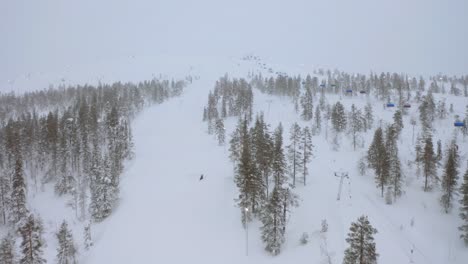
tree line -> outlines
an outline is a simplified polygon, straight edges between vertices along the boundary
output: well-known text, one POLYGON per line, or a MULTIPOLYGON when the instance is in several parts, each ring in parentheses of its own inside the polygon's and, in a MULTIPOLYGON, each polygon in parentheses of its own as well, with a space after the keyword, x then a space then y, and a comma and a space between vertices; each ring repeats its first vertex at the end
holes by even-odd
MULTIPOLYGON (((17 237, 21 237, 19 263, 44 263, 42 252, 45 242, 42 237, 44 230, 41 217, 32 213, 33 209, 28 204, 28 198, 37 192, 45 190, 48 186, 52 186, 56 195, 65 197, 67 204, 74 210, 76 218, 81 221, 101 222, 111 214, 118 202, 121 176, 126 161, 133 158, 133 145, 131 121, 143 108, 181 94, 186 84, 184 80, 155 80, 136 83, 121 83, 62 87, 16 95, 12 93, 0 95, 0 165, 0 223, 10 229, 10 234, 1 241, 0 248, 0 259, 13 263, 14 253, 13 246, 17 237)), ((74 263, 77 249, 67 223, 64 221, 57 235, 59 243, 57 263, 74 263)), ((91 245, 90 225, 86 225, 85 232, 87 246, 91 245)))

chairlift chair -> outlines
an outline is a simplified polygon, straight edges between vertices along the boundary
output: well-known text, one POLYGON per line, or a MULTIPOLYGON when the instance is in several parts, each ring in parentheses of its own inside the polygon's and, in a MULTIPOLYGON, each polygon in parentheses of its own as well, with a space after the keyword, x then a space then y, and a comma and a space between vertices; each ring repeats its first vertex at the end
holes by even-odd
POLYGON ((465 127, 465 123, 462 121, 455 121, 454 124, 455 127, 465 127))

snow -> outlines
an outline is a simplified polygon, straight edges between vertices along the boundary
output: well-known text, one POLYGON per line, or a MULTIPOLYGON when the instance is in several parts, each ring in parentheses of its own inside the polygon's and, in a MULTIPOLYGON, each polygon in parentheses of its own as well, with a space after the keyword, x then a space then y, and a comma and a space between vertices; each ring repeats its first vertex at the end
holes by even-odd
MULTIPOLYGON (((460 224, 457 205, 450 214, 444 214, 439 205, 440 191, 422 192, 422 181, 408 165, 408 160, 415 160, 410 117, 419 121, 416 104, 412 104, 404 123, 399 152, 405 174, 405 194, 394 205, 386 205, 375 186, 372 172, 359 176, 356 162, 364 155, 374 131, 365 134, 366 147, 354 151, 348 138, 340 136, 340 151, 332 151, 330 127, 327 140, 324 131, 313 139, 315 156, 310 163, 308 185, 295 188, 302 200, 289 221, 283 253, 276 257, 267 256, 260 241, 259 222, 248 225, 248 256, 246 256, 246 233, 240 222, 240 211, 235 206, 236 188, 233 182, 233 165, 228 161, 228 146, 218 146, 216 140, 206 133, 206 125, 201 120, 208 93, 217 79, 227 72, 230 76, 245 77, 249 71, 306 75, 319 67, 364 73, 386 71, 407 72, 412 76, 438 73, 465 74, 468 67, 467 33, 467 1, 410 1, 399 0, 377 5, 374 1, 289 1, 290 6, 278 1, 255 1, 241 0, 230 3, 208 0, 191 2, 173 1, 85 1, 63 3, 58 0, 32 1, 20 0, 0 2, 0 35, 9 37, 0 43, 0 91, 26 91, 61 85, 122 81, 140 81, 156 77, 181 78, 190 75, 199 77, 182 96, 145 110, 133 123, 136 157, 127 167, 123 177, 120 205, 105 222, 91 226, 95 245, 88 253, 82 248, 84 223, 77 221, 64 199, 57 198, 48 184, 39 194, 29 189, 29 206, 45 220, 47 246, 45 256, 51 263, 57 254, 55 234, 64 218, 68 221, 80 250, 81 263, 325 263, 320 247, 323 243, 319 233, 322 218, 328 221, 327 244, 333 263, 341 263, 346 245, 345 239, 351 222, 364 213, 379 233, 375 236, 380 263, 468 263, 468 251, 459 238, 457 228, 460 224), (349 176, 344 182, 340 201, 336 199, 340 180, 333 174, 338 171, 348 172, 349 176), (301 246, 299 240, 304 231, 310 234, 310 243, 301 246), (200 173, 206 178, 199 182, 200 173)), ((264 111, 266 121, 274 127, 282 121, 286 143, 290 126, 296 121, 303 125, 288 99, 265 95, 255 91, 255 111, 264 111)), ((433 140, 441 139, 444 147, 457 130, 453 127, 454 115, 464 115, 467 98, 435 94, 436 101, 446 97, 447 109, 452 102, 456 111, 445 120, 435 122, 437 130, 433 140)), ((330 104, 340 100, 348 111, 353 103, 361 109, 368 102, 373 105, 376 124, 390 122, 395 110, 383 107, 383 103, 368 99, 366 94, 350 97, 326 96, 330 104)), ((466 169, 468 140, 458 133, 462 174, 466 169)), ((237 120, 233 118, 225 122, 227 139, 237 120)))
MULTIPOLYGON (((322 134, 313 137, 314 157, 309 166, 308 186, 299 186, 295 189, 301 199, 299 207, 295 209, 288 223, 285 246, 280 256, 272 257, 266 253, 260 240, 259 221, 248 225, 248 257, 246 253, 246 231, 242 228, 239 209, 235 207, 236 189, 233 179, 233 166, 228 157, 228 146, 218 146, 214 137, 207 134, 207 126, 202 121, 203 108, 206 104, 208 92, 213 88, 216 80, 227 72, 232 76, 247 76, 247 72, 269 71, 256 62, 246 61, 232 57, 190 57, 190 64, 183 58, 174 57, 165 65, 157 65, 147 58, 139 58, 139 65, 153 65, 139 72, 116 68, 115 74, 127 74, 127 80, 134 80, 152 71, 161 72, 163 77, 192 75, 200 78, 186 88, 182 96, 145 110, 133 123, 136 159, 128 164, 123 177, 120 203, 115 212, 104 222, 91 226, 95 245, 89 252, 83 249, 83 227, 86 223, 77 221, 72 210, 64 205, 66 201, 55 196, 50 186, 46 185, 44 192, 32 197, 35 192, 30 190, 30 207, 40 214, 45 222, 47 246, 45 256, 51 262, 55 257, 57 244, 55 234, 64 218, 71 224, 76 242, 79 247, 81 263, 185 263, 190 262, 203 263, 323 263, 326 257, 322 250, 324 242, 320 234, 321 222, 324 218, 328 221, 327 248, 333 263, 340 263, 347 244, 345 240, 351 222, 363 214, 368 215, 371 223, 380 232, 375 236, 380 263, 447 263, 467 263, 468 252, 458 237, 457 228, 460 224, 457 205, 449 215, 443 213, 439 204, 440 190, 427 193, 422 192, 423 179, 416 176, 414 167, 410 168, 407 161, 414 160, 414 148, 410 118, 418 119, 417 106, 412 107, 404 118, 404 128, 399 142, 400 156, 405 174, 405 194, 394 205, 386 205, 374 183, 374 178, 370 170, 364 177, 357 173, 357 162, 364 154, 372 139, 373 130, 365 135, 366 147, 353 151, 349 138, 341 136, 339 151, 334 151, 330 145, 332 137, 330 124, 327 138, 322 124, 322 134), (349 178, 344 180, 340 201, 336 200, 340 179, 334 176, 334 172, 348 172, 349 178), (299 240, 304 231, 311 235, 308 245, 300 245, 299 240), (204 180, 198 181, 201 174, 205 176, 204 180)), ((265 95, 255 90, 254 111, 264 111, 266 120, 273 128, 281 122, 284 126, 286 146, 290 126, 297 121, 301 126, 312 125, 300 120, 288 98, 265 95)), ((332 104, 340 100, 348 111, 353 103, 360 109, 370 102, 374 110, 375 126, 391 122, 395 109, 383 107, 383 102, 375 101, 366 95, 349 96, 327 95, 327 102, 332 104)), ((457 130, 453 126, 453 114, 463 116, 466 98, 435 94, 436 101, 445 98, 447 105, 454 104, 454 112, 445 120, 435 122, 437 130, 433 140, 441 139, 444 147, 457 130)), ((465 171, 468 141, 458 132, 461 162, 460 172, 465 171)), ((305 76, 309 69, 293 68, 276 64, 274 70, 305 76)), ((232 117, 226 121, 226 136, 232 132, 238 119, 232 117)), ((421 130, 418 123, 415 134, 421 130)), ((269 66, 275 63, 265 60, 269 66)))
MULTIPOLYGON (((373 173, 361 177, 357 171, 357 161, 364 153, 372 138, 373 131, 366 134, 366 148, 353 151, 349 138, 341 138, 340 152, 333 151, 329 144, 331 137, 330 130, 328 141, 324 137, 324 133, 313 138, 315 157, 310 164, 310 174, 308 187, 298 186, 296 190, 301 198, 300 206, 295 210, 288 224, 287 239, 282 253, 276 257, 267 256, 260 241, 259 222, 250 223, 248 229, 249 235, 248 256, 246 256, 246 234, 240 223, 240 211, 235 206, 236 188, 233 182, 233 167, 228 158, 227 146, 218 146, 216 140, 206 133, 206 124, 201 121, 202 110, 206 103, 208 91, 212 88, 219 75, 203 72, 207 68, 201 67, 200 79, 189 86, 184 96, 146 110, 133 125, 136 144, 136 159, 125 175, 121 203, 117 211, 106 221, 97 228, 96 245, 85 259, 85 263, 139 263, 143 262, 202 263, 319 263, 325 259, 319 246, 323 243, 319 234, 321 220, 326 219, 329 225, 327 236, 328 250, 334 263, 341 263, 346 245, 345 239, 351 222, 363 214, 368 215, 371 222, 380 232, 376 235, 377 250, 380 255, 379 263, 409 263, 410 259, 417 263, 466 263, 468 253, 458 236, 456 227, 460 224, 456 207, 450 215, 443 214, 438 202, 439 191, 425 194, 422 190, 422 178, 418 178, 407 167, 407 160, 414 160, 414 147, 411 142, 412 128, 409 124, 409 118, 417 113, 416 107, 409 110, 409 115, 404 117, 405 126, 400 144, 400 154, 406 178, 406 194, 393 205, 386 205, 374 183, 373 173), (349 180, 345 178, 340 201, 336 199, 340 179, 333 174, 340 171, 349 172, 349 180), (304 246, 300 245, 299 240, 303 232, 310 233, 310 242, 304 246), (206 179, 199 181, 199 175, 204 174, 206 179)), ((255 111, 265 111, 265 118, 273 127, 282 121, 286 137, 293 122, 306 123, 299 120, 289 99, 265 95, 255 91, 255 111)), ((391 121, 395 109, 383 109, 381 102, 369 101, 367 96, 354 96, 341 99, 348 111, 352 103, 361 108, 368 102, 373 104, 376 123, 383 118, 383 124, 391 121)), ((440 128, 434 139, 441 138, 445 145, 454 130, 449 119, 435 123, 440 128)), ((236 63, 226 62, 223 66, 235 75, 242 75, 236 63)), ((463 98, 447 97, 448 102, 455 102, 456 111, 463 111, 463 98)), ((227 134, 231 133, 237 120, 231 117, 226 123, 227 134)), ((239 67, 246 73, 253 66, 247 62, 239 67)), ((339 100, 339 96, 327 96, 330 103, 339 100)), ((466 160, 466 150, 462 151, 460 160, 466 160)), ((466 139, 460 139, 466 147, 466 139)))

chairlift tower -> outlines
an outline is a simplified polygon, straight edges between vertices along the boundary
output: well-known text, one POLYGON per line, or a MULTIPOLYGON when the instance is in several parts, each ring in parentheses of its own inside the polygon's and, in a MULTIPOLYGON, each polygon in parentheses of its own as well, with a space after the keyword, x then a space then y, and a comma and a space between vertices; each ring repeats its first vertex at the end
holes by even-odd
POLYGON ((339 187, 337 195, 337 200, 339 201, 341 197, 342 186, 343 184, 344 178, 348 178, 349 180, 348 172, 336 172, 334 173, 335 177, 339 177, 340 179, 339 187))

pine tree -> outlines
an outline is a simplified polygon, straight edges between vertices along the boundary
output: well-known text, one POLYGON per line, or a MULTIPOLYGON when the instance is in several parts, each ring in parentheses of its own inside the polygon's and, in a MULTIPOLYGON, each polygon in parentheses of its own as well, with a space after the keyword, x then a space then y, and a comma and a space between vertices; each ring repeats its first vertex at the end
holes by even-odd
POLYGON ((302 96, 300 100, 302 109, 301 117, 306 121, 308 121, 312 119, 313 117, 313 99, 312 92, 311 88, 306 87, 304 95, 302 96))
POLYGON ((262 239, 265 244, 265 250, 269 252, 273 255, 277 255, 281 252, 281 247, 285 240, 283 228, 285 224, 283 220, 282 213, 281 191, 277 185, 273 190, 270 198, 266 206, 261 219, 263 224, 261 228, 262 235, 262 239))
POLYGON ((350 125, 349 127, 353 142, 353 149, 356 150, 356 147, 358 139, 358 133, 363 130, 363 120, 361 112, 358 108, 357 110, 354 104, 351 106, 350 121, 350 125))
POLYGON ((16 263, 15 260, 15 256, 14 251, 15 253, 14 246, 15 242, 12 236, 7 235, 7 236, 3 238, 0 244, 0 264, 12 264, 16 263))
POLYGON ((447 154, 447 158, 445 166, 444 173, 442 179, 442 188, 443 194, 440 201, 446 213, 452 208, 454 196, 457 192, 456 188, 458 177, 458 167, 459 163, 458 146, 453 142, 450 147, 447 154))
POLYGON ((315 112, 315 124, 314 129, 315 133, 313 134, 317 134, 320 133, 321 129, 321 111, 319 106, 317 106, 315 112))
POLYGON ((399 135, 400 135, 402 128, 403 130, 404 124, 403 126, 402 112, 399 110, 397 110, 394 115, 393 117, 395 128, 398 136, 399 135))
POLYGON ((300 145, 299 144, 299 149, 301 152, 301 162, 303 167, 302 170, 303 177, 303 181, 304 187, 306 184, 306 178, 308 175, 308 169, 307 165, 312 157, 312 150, 313 146, 312 141, 312 136, 309 127, 305 127, 302 131, 302 135, 300 145))
POLYGON ((12 183, 11 204, 11 208, 10 219, 12 223, 20 223, 22 219, 26 217, 28 213, 26 206, 26 186, 24 180, 23 161, 22 163, 21 157, 17 157, 15 164, 13 179, 12 183))
POLYGON ((84 228, 84 246, 86 250, 88 250, 92 247, 94 243, 92 239, 91 232, 91 223, 88 223, 84 228))
POLYGON ((263 189, 261 175, 259 174, 251 152, 251 143, 247 125, 247 120, 244 121, 241 132, 241 149, 240 160, 237 166, 235 180, 237 186, 239 190, 239 195, 236 200, 242 213, 242 223, 245 225, 251 219, 249 219, 245 209, 248 208, 252 214, 256 214, 260 206, 263 199, 263 189))
POLYGON ((273 153, 272 172, 274 179, 275 186, 282 186, 286 181, 286 162, 283 149, 283 140, 282 136, 283 130, 281 123, 275 130, 274 135, 274 148, 273 153))
POLYGON ((466 107, 465 116, 463 121, 465 125, 462 128, 463 135, 466 136, 468 135, 468 105, 466 105, 466 107))
POLYGON ((269 129, 268 125, 264 121, 263 114, 256 117, 255 125, 252 130, 251 134, 252 134, 251 142, 254 159, 259 171, 262 175, 264 188, 265 198, 268 199, 269 195, 269 186, 271 170, 271 166, 273 151, 273 141, 270 134, 268 130, 269 129))
POLYGON ((345 130, 346 128, 347 122, 344 107, 340 102, 337 102, 333 107, 331 117, 333 128, 334 128, 336 132, 341 132, 345 130))
POLYGON ((90 177, 91 183, 91 194, 90 213, 94 220, 99 222, 103 220, 112 213, 113 208, 118 197, 118 186, 114 185, 111 167, 111 161, 107 155, 102 159, 99 147, 95 143, 95 149, 93 155, 93 160, 90 177))
POLYGON ((381 196, 384 197, 384 188, 389 180, 389 160, 383 137, 383 133, 381 128, 378 128, 375 132, 372 144, 370 146, 368 152, 368 158, 369 166, 375 170, 377 187, 381 188, 381 196))
POLYGON ((224 145, 225 139, 225 130, 224 123, 223 119, 219 118, 215 120, 215 134, 219 145, 224 145))
POLYGON ((435 182, 437 179, 436 163, 436 159, 433 148, 432 139, 431 137, 427 137, 425 141, 425 145, 421 156, 423 164, 423 169, 425 178, 424 191, 429 191, 432 187, 432 186, 431 182, 435 182))
POLYGON ((373 122, 374 120, 373 116, 373 112, 372 105, 369 103, 365 106, 364 111, 364 119, 365 121, 364 126, 366 131, 372 128, 373 126, 373 122))
POLYGON ((288 183, 283 183, 283 185, 277 189, 280 191, 282 202, 282 212, 283 222, 284 224, 282 228, 283 228, 283 233, 285 233, 287 220, 290 213, 292 207, 296 207, 299 205, 298 202, 298 196, 294 193, 292 191, 288 183))
POLYGON ((293 181, 292 185, 295 186, 296 180, 296 175, 300 173, 302 169, 302 161, 300 157, 301 157, 300 146, 301 134, 302 134, 300 126, 296 123, 294 123, 291 128, 290 133, 290 145, 286 148, 288 148, 288 157, 290 164, 290 174, 293 180, 293 181))
POLYGON ((230 154, 229 156, 231 160, 235 165, 239 162, 241 150, 241 132, 243 124, 243 122, 241 118, 239 118, 238 123, 234 131, 232 132, 230 141, 229 142, 230 145, 229 150, 230 154))
POLYGON ((19 233, 21 234, 22 240, 20 247, 22 255, 19 264, 39 264, 46 263, 46 261, 43 257, 43 253, 44 241, 42 237, 43 231, 43 227, 40 219, 37 219, 31 214, 26 220, 24 224, 19 228, 19 233))
POLYGON ((437 143, 437 154, 436 158, 438 162, 439 163, 440 163, 443 157, 442 152, 442 147, 441 140, 438 140, 437 143))
POLYGON ((71 231, 68 229, 68 225, 66 221, 64 221, 61 226, 59 231, 56 235, 57 239, 58 239, 57 258, 57 263, 60 264, 76 264, 76 249, 71 231))
POLYGON ((8 175, 5 171, 6 170, 0 170, 0 215, 1 221, 3 224, 7 224, 7 216, 8 216, 7 212, 9 211, 11 204, 11 198, 10 194, 11 190, 11 186, 10 181, 8 175))
POLYGON ((226 106, 227 108, 226 101, 226 96, 224 96, 222 97, 221 106, 221 118, 223 119, 227 117, 227 110, 226 106))
POLYGON ((345 249, 344 255, 343 264, 377 264, 378 253, 376 251, 376 247, 373 236, 377 233, 377 229, 373 228, 368 219, 367 216, 360 216, 357 221, 352 223, 350 229, 350 233, 348 233, 348 238, 346 238, 346 242, 349 243, 349 248, 345 249))
POLYGON ((463 223, 459 228, 459 229, 461 233, 460 238, 464 241, 466 246, 468 246, 468 166, 467 169, 464 175, 463 179, 463 183, 460 190, 461 194, 460 204, 461 202, 460 211, 460 216, 463 222, 463 223))
POLYGON ((394 200, 402 194, 402 181, 401 164, 400 160, 398 156, 398 152, 397 137, 398 137, 397 126, 396 124, 392 124, 387 128, 386 139, 386 149, 388 154, 389 164, 389 185, 390 183, 389 192, 392 194, 390 198, 391 200, 392 195, 394 200))
POLYGON ((431 132, 432 128, 432 124, 434 120, 435 116, 435 105, 431 91, 424 97, 423 101, 419 107, 420 117, 421 124, 423 128, 423 133, 425 137, 428 137, 431 132))

